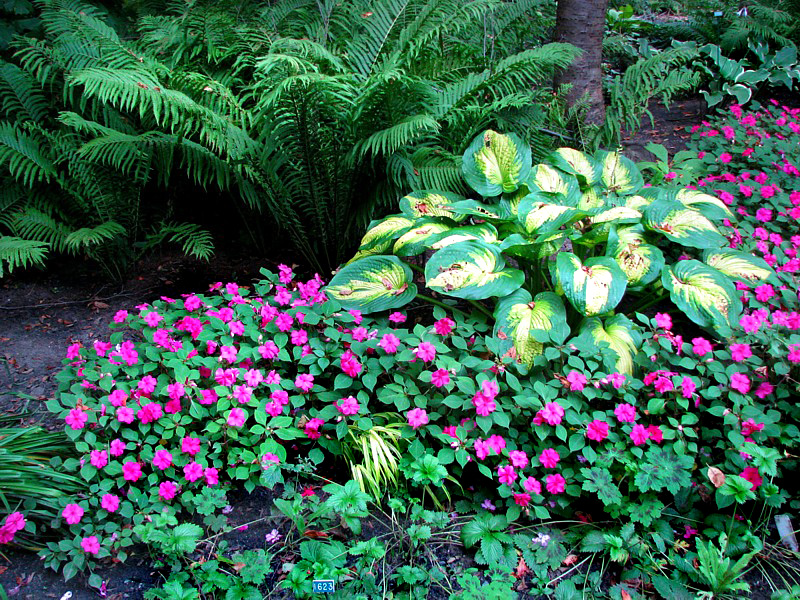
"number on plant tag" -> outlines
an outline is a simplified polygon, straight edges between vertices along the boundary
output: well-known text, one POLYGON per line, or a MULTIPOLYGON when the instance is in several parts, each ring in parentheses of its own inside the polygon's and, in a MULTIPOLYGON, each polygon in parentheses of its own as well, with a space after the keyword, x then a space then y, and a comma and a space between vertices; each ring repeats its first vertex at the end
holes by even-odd
POLYGON ((312 585, 312 593, 333 593, 335 590, 335 584, 334 580, 330 579, 324 580, 313 580, 312 585))

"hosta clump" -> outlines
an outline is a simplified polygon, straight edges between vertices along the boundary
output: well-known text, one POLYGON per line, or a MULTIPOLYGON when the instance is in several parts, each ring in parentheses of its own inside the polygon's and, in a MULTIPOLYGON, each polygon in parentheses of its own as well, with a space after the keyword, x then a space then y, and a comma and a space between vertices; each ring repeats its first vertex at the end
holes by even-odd
POLYGON ((647 186, 634 163, 617 152, 601 152, 593 156, 568 148, 557 149, 544 164, 531 165, 531 152, 516 136, 487 131, 476 138, 463 156, 463 176, 481 199, 467 199, 445 191, 426 190, 411 193, 400 201, 400 213, 371 224, 356 255, 332 280, 326 291, 348 308, 371 312, 401 307, 417 296, 411 268, 403 260, 433 251, 425 260, 424 285, 442 295, 474 301, 494 298, 495 336, 501 344, 501 354, 513 357, 525 367, 531 367, 549 344, 561 345, 570 335, 587 336, 608 344, 618 357, 618 370, 630 373, 639 333, 627 318, 613 313, 621 309, 632 315, 636 308, 670 300, 697 325, 710 328, 737 323, 742 309, 730 273, 714 267, 710 259, 729 243, 717 225, 735 217, 719 198, 696 190, 647 186))

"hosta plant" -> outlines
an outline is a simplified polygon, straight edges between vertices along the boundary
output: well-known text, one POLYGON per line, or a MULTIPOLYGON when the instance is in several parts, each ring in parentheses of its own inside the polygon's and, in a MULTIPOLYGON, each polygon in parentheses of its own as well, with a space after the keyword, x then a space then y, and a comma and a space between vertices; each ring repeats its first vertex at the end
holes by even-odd
POLYGON ((671 304, 703 329, 737 324, 742 308, 733 280, 742 265, 757 279, 767 279, 772 270, 752 256, 727 249, 728 241, 719 228, 723 221, 734 221, 734 215, 717 196, 694 189, 646 186, 636 164, 619 153, 602 151, 592 156, 570 148, 559 148, 543 163, 532 166, 531 151, 513 134, 505 135, 489 130, 477 136, 463 157, 463 176, 478 198, 464 198, 447 191, 428 190, 413 192, 399 201, 400 213, 371 224, 355 257, 334 276, 326 291, 347 308, 370 312, 399 308, 419 295, 411 268, 423 271, 425 286, 441 295, 471 301, 491 301, 501 355, 514 357, 524 369, 532 366, 548 344, 562 345, 569 337, 590 337, 597 343, 607 344, 615 354, 617 371, 630 373, 640 333, 625 315, 660 302, 666 307, 671 304))

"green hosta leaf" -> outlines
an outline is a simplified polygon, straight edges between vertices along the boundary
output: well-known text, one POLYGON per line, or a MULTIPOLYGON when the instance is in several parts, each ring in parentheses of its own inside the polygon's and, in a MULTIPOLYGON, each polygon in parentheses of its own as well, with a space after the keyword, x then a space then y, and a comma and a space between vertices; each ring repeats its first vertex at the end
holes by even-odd
POLYGON ((586 214, 575 208, 552 202, 547 195, 534 192, 520 202, 518 213, 518 220, 525 228, 528 233, 546 234, 557 230, 562 226, 579 219, 586 214))
POLYGON ((447 207, 451 210, 459 214, 477 216, 483 219, 487 219, 499 221, 508 220, 500 204, 489 204, 470 199, 453 202, 447 207))
POLYGON ((649 229, 661 233, 671 240, 684 245, 702 249, 711 248, 719 248, 727 244, 727 240, 722 236, 713 223, 700 212, 687 208, 681 203, 664 199, 660 199, 655 201, 643 211, 643 224, 649 229))
POLYGON ((656 198, 654 197, 649 197, 641 194, 637 194, 626 198, 625 206, 640 211, 638 212, 643 212, 645 208, 649 206, 656 198))
POLYGON ((395 241, 392 252, 396 255, 401 256, 414 256, 420 254, 429 248, 431 242, 435 237, 453 229, 452 224, 450 224, 444 219, 422 219, 417 221, 417 225, 408 230, 395 241))
POLYGON ((355 256, 349 262, 351 263, 364 257, 383 253, 391 246, 393 240, 400 236, 411 228, 414 224, 415 220, 403 215, 393 215, 381 220, 371 222, 367 231, 360 242, 359 249, 355 256))
POLYGON ((531 192, 540 191, 561 196, 565 200, 561 203, 576 207, 582 196, 580 188, 575 177, 561 172, 546 164, 541 164, 534 166, 526 183, 531 192))
POLYGON ((602 166, 592 157, 580 151, 570 148, 562 147, 553 152, 548 158, 549 162, 560 170, 577 176, 585 181, 586 185, 594 185, 600 182, 602 171, 602 166))
POLYGON ((524 258, 531 260, 536 260, 550 256, 556 253, 561 247, 566 237, 566 232, 562 231, 558 231, 548 235, 540 236, 534 239, 530 239, 518 234, 513 234, 505 238, 499 245, 498 248, 507 254, 524 258))
POLYGON ((498 205, 501 217, 512 221, 516 220, 519 205, 522 199, 531 193, 527 185, 522 184, 514 193, 504 194, 498 205))
POLYGON ((601 208, 605 205, 605 200, 599 188, 595 187, 592 187, 585 190, 582 194, 577 206, 581 210, 589 210, 601 208))
POLYGON ((376 312, 400 307, 408 303, 416 297, 417 289, 412 282, 412 273, 409 267, 393 256, 370 256, 358 260, 345 266, 334 276, 325 290, 332 297, 340 302, 344 308, 360 310, 365 313, 376 312))
POLYGON ((665 197, 671 200, 676 200, 688 208, 699 211, 708 218, 720 220, 724 218, 735 219, 734 215, 723 201, 715 196, 696 190, 681 188, 680 190, 668 192, 665 197))
POLYGON ((491 130, 487 130, 475 138, 463 156, 462 172, 468 184, 477 192, 486 197, 497 196, 504 192, 513 192, 523 183, 530 173, 532 161, 530 147, 514 134, 504 135, 491 130))
POLYGON ((683 260, 664 270, 662 277, 662 283, 669 292, 672 300, 689 318, 702 327, 733 324, 737 322, 742 309, 742 305, 731 279, 719 271, 696 260, 683 260))
POLYGON ((520 287, 524 281, 524 273, 516 269, 507 268, 498 248, 476 240, 469 240, 450 245, 433 254, 426 265, 425 272, 427 286, 434 290, 447 295, 467 299, 482 299, 494 296, 506 296, 520 287))
POLYGON ((562 287, 569 302, 584 316, 591 316, 605 313, 614 308, 621 301, 627 286, 627 278, 615 261, 609 257, 597 257, 588 259, 584 265, 576 255, 569 252, 560 252, 557 257, 555 270, 558 283, 562 287))
POLYGON ((621 154, 616 152, 611 152, 601 151, 596 154, 595 158, 601 165, 601 180, 607 189, 621 195, 633 195, 645 185, 641 174, 634 162, 621 154))
POLYGON ((482 241, 488 244, 492 244, 498 240, 498 236, 497 229, 489 223, 483 223, 479 225, 464 226, 452 229, 443 233, 431 237, 430 249, 438 250, 445 247, 456 243, 473 240, 482 241))
POLYGON ((625 315, 619 314, 603 321, 596 317, 584 319, 579 330, 579 337, 590 338, 597 347, 604 343, 618 356, 614 366, 617 372, 629 375, 632 374, 634 364, 633 359, 638 351, 642 341, 641 332, 625 315))
POLYGON ((582 489, 591 493, 595 493, 597 496, 606 506, 619 503, 622 499, 622 495, 618 488, 614 483, 608 470, 596 467, 581 469, 581 473, 585 479, 582 485, 582 489))
POLYGON ((494 313, 496 318, 493 335, 499 340, 503 355, 510 355, 519 362, 530 367, 535 356, 541 354, 543 347, 543 341, 550 339, 551 334, 556 335, 560 334, 566 337, 568 330, 564 305, 559 296, 551 292, 541 292, 532 299, 530 293, 523 289, 519 289, 500 301, 494 313))
POLYGON ((625 224, 636 223, 641 219, 642 213, 636 209, 625 206, 616 206, 599 212, 590 217, 590 221, 593 225, 609 223, 625 224))
POLYGON ((425 190, 423 191, 415 191, 407 195, 400 199, 399 206, 402 213, 412 218, 441 217, 446 217, 454 220, 458 220, 460 215, 447 206, 465 199, 457 194, 432 190, 425 190))
POLYGON ((722 250, 706 250, 703 255, 703 261, 710 266, 718 270, 729 277, 745 281, 749 283, 765 280, 774 273, 773 269, 761 258, 745 252, 729 249, 722 250))
POLYGON ((665 264, 664 256, 660 249, 652 245, 645 243, 644 230, 640 225, 629 227, 612 227, 609 233, 607 254, 613 257, 627 277, 629 287, 640 286, 650 283, 659 277, 665 264))

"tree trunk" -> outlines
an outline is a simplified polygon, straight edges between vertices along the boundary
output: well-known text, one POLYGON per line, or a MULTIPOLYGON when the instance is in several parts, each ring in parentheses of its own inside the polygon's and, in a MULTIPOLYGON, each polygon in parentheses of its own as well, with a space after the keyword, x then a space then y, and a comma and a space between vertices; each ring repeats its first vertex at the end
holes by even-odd
POLYGON ((571 90, 566 97, 570 106, 587 95, 589 106, 586 122, 592 124, 602 124, 605 118, 605 109, 602 88, 602 48, 608 0, 558 0, 555 41, 569 43, 581 49, 582 53, 571 66, 556 76, 555 85, 572 84, 571 90))

